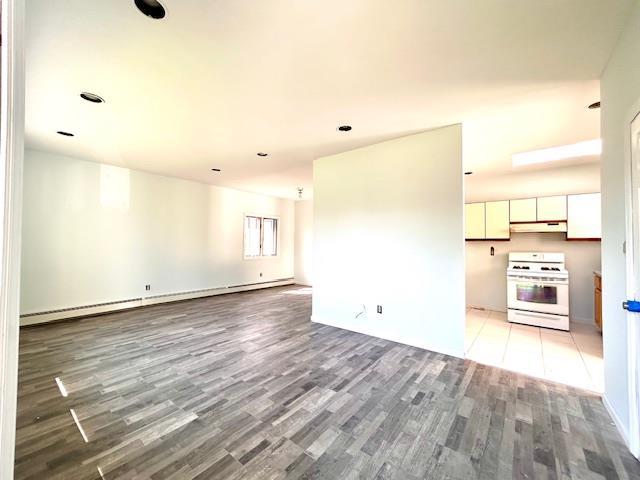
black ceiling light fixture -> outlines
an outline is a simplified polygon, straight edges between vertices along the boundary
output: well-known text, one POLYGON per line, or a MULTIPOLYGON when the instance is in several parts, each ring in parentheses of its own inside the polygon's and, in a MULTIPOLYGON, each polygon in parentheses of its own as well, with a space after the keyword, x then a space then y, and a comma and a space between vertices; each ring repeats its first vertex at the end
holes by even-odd
POLYGON ((464 175, 471 175, 474 173, 471 171, 468 171, 464 172, 464 175))
POLYGON ((74 134, 69 132, 63 131, 57 131, 57 134, 68 137, 74 137, 74 134))
POLYGON ((349 125, 342 125, 338 127, 337 130, 341 132, 347 132, 352 130, 352 127, 349 125))
POLYGON ((103 98, 95 94, 88 92, 82 92, 80 95, 81 98, 92 103, 104 103, 105 101, 103 98))
POLYGON ((160 2, 156 0, 134 0, 136 7, 145 15, 153 19, 163 19, 166 15, 166 10, 160 2))
POLYGON ((601 102, 599 101, 593 103, 588 106, 588 109, 599 109, 601 106, 601 102))
POLYGON ((269 155, 267 154, 269 153, 259 152, 256 154, 261 157, 265 157, 269 155))
POLYGON ((211 170, 214 172, 221 172, 221 169, 217 168, 212 168, 211 170))

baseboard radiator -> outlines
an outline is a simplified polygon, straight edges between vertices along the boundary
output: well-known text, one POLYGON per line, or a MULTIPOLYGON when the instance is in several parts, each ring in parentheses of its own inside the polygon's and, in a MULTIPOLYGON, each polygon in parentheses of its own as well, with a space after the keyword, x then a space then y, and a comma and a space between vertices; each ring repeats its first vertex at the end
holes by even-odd
POLYGON ((186 300, 219 295, 253 290, 272 287, 291 285, 295 283, 293 278, 285 278, 271 281, 206 289, 194 290, 185 292, 162 294, 152 296, 128 299, 74 307, 24 314, 20 316, 20 326, 36 325, 56 321, 107 313, 150 305, 186 300))

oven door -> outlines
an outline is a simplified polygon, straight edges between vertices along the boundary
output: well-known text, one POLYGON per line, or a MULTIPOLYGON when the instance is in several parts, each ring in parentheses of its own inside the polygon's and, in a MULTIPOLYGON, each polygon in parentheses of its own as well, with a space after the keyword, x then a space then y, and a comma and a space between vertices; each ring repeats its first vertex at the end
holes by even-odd
POLYGON ((568 281, 555 279, 545 279, 508 277, 507 281, 508 285, 508 308, 512 309, 560 315, 569 315, 568 290, 568 281))

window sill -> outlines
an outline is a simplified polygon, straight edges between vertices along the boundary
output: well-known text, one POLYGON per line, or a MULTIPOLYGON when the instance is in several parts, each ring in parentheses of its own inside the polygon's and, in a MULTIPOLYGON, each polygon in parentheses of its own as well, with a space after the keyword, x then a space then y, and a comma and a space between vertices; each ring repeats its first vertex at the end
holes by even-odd
POLYGON ((272 256, 243 256, 244 260, 261 260, 276 259, 280 257, 279 255, 274 255, 272 256))

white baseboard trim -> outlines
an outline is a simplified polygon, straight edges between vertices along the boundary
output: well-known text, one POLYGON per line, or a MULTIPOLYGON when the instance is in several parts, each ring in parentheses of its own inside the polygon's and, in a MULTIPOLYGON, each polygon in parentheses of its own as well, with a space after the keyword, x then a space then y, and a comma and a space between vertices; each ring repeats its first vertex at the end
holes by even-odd
POLYGON ((295 283, 293 278, 289 278, 252 284, 222 287, 185 292, 158 295, 149 297, 130 299, 93 305, 68 308, 51 311, 25 314, 20 317, 20 327, 49 323, 56 321, 102 314, 151 305, 206 297, 273 287, 291 285, 295 283))
POLYGON ((506 313, 507 311, 506 307, 487 305, 474 305, 470 304, 465 306, 468 308, 476 309, 490 311, 506 313))
POLYGON ((312 315, 311 320, 312 322, 330 326, 371 336, 415 347, 434 352, 460 358, 464 358, 464 347, 462 347, 461 351, 451 351, 432 345, 422 342, 417 342, 413 339, 398 337, 382 337, 372 332, 367 331, 364 329, 360 329, 348 328, 339 322, 334 321, 312 315))
POLYGON ((629 434, 627 429, 625 425, 623 424, 608 400, 605 393, 602 397, 603 405, 604 403, 605 408, 613 420, 627 447, 629 447, 629 434))

